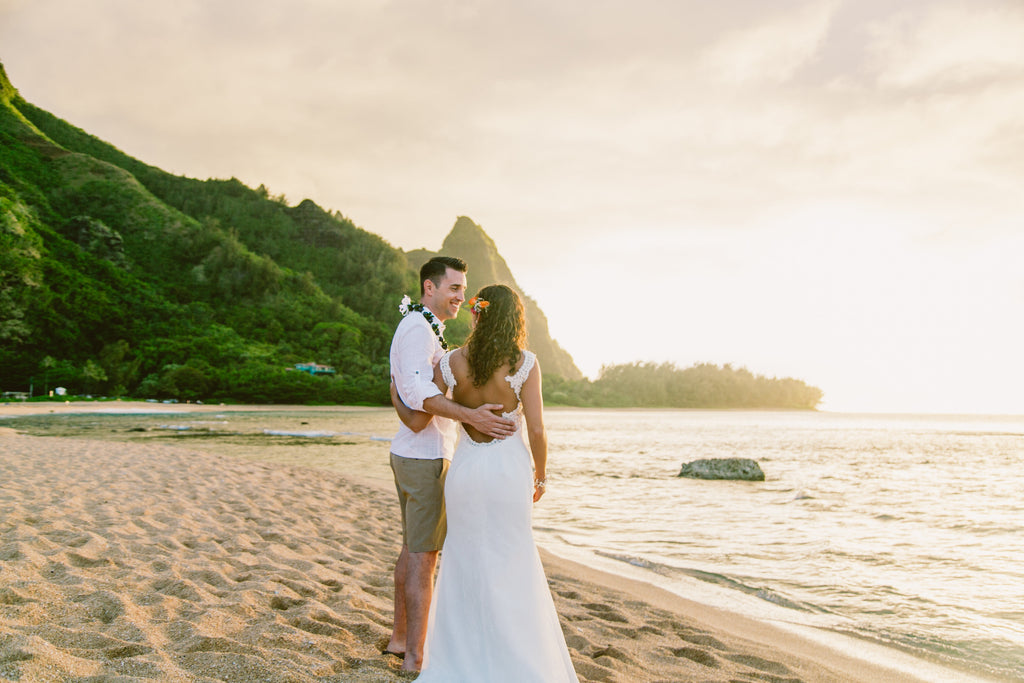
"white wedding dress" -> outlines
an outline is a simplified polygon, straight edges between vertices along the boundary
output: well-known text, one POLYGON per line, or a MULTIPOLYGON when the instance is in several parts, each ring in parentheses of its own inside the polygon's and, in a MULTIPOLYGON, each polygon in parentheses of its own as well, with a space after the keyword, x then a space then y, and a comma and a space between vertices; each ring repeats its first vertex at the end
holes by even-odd
MULTIPOLYGON (((485 443, 474 442, 460 425, 460 439, 444 484, 448 529, 429 617, 423 670, 416 683, 578 683, 532 534, 533 460, 522 434, 522 403, 506 416, 517 422, 517 431, 509 438, 485 443)), ((535 355, 524 350, 524 360, 517 374, 506 378, 518 396, 535 363, 535 355)), ((454 389, 455 383, 450 367, 448 354, 440 362, 446 385, 454 389)))

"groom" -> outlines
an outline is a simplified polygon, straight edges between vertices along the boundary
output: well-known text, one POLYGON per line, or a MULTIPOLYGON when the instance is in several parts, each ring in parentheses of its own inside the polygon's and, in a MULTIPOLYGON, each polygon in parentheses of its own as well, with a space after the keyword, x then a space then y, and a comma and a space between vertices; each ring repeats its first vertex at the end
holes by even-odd
POLYGON ((446 528, 443 495, 443 481, 455 446, 457 421, 468 423, 489 436, 500 438, 513 434, 514 423, 491 412, 503 406, 488 404, 472 410, 447 399, 433 382, 434 366, 444 354, 447 345, 443 338, 444 322, 455 318, 466 295, 466 264, 459 258, 440 256, 429 260, 420 270, 421 297, 418 305, 402 305, 404 317, 396 329, 390 351, 391 374, 400 399, 409 408, 436 416, 416 431, 402 423, 391 443, 391 462, 402 515, 403 546, 395 568, 394 628, 385 652, 404 656, 403 670, 420 671, 438 553, 443 544, 446 528))

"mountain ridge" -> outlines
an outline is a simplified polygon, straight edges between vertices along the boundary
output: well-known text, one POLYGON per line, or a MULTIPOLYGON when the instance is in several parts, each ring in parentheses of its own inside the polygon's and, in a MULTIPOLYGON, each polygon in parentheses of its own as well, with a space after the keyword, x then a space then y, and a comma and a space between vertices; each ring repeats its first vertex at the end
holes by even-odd
MULTIPOLYGON (((47 394, 59 385, 74 394, 254 403, 387 405, 389 401, 389 348, 402 294, 419 292, 418 267, 433 253, 425 249, 404 252, 335 211, 327 211, 308 198, 291 207, 261 185, 253 190, 235 178, 202 180, 176 176, 141 161, 22 99, 0 63, 0 391, 47 394), (316 376, 300 368, 332 366, 327 376, 316 376)), ((682 370, 670 364, 638 363, 605 367, 596 382, 580 377, 571 357, 549 335, 546 318, 535 301, 525 295, 531 344, 545 368, 544 401, 578 406, 629 407, 814 409, 823 398, 821 390, 791 378, 765 378, 738 367, 700 364, 682 370)), ((440 249, 467 260, 473 287, 502 281, 522 292, 492 239, 468 217, 459 216, 440 249)), ((449 323, 446 335, 457 345, 468 335, 468 311, 449 323)))
MULTIPOLYGON (((0 326, 0 388, 27 390, 39 375, 47 388, 58 383, 78 391, 180 398, 218 397, 254 401, 387 402, 387 353, 401 295, 416 286, 419 264, 410 267, 407 254, 376 235, 306 199, 291 207, 261 186, 253 190, 236 179, 206 181, 173 175, 141 161, 22 99, 0 62, 0 326), (332 384, 285 369, 309 360, 336 366, 339 380, 332 384)), ((474 272, 488 271, 495 259, 508 269, 495 248, 485 264, 464 256, 474 272)), ((533 331, 533 340, 549 348, 547 326, 533 331)))
POLYGON ((470 293, 490 284, 505 284, 517 291, 523 300, 528 330, 528 346, 536 353, 545 373, 553 373, 570 380, 578 380, 584 377, 570 355, 550 336, 547 318, 536 301, 525 293, 516 280, 493 240, 479 225, 466 216, 459 216, 443 242, 440 252, 431 252, 425 249, 415 250, 406 254, 410 267, 418 271, 419 265, 434 256, 442 254, 459 256, 471 264, 468 276, 470 293))

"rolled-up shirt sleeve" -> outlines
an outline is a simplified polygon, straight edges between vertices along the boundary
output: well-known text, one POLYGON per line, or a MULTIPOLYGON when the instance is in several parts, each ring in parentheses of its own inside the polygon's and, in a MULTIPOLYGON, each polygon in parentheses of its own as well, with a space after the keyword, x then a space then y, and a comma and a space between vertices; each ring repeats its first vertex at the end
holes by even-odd
POLYGON ((432 362, 435 350, 435 340, 432 330, 423 326, 414 326, 407 330, 396 341, 395 352, 392 357, 392 371, 400 397, 407 406, 415 410, 422 411, 424 400, 442 393, 433 381, 434 368, 432 362))

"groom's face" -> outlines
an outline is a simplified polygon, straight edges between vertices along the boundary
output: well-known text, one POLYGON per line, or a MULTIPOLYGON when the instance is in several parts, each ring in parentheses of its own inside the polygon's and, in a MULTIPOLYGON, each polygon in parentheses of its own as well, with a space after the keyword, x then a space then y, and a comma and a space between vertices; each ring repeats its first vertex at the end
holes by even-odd
POLYGON ((465 301, 466 286, 467 282, 465 273, 448 268, 439 284, 435 286, 431 280, 425 280, 425 299, 424 304, 443 322, 457 317, 461 304, 465 301))

